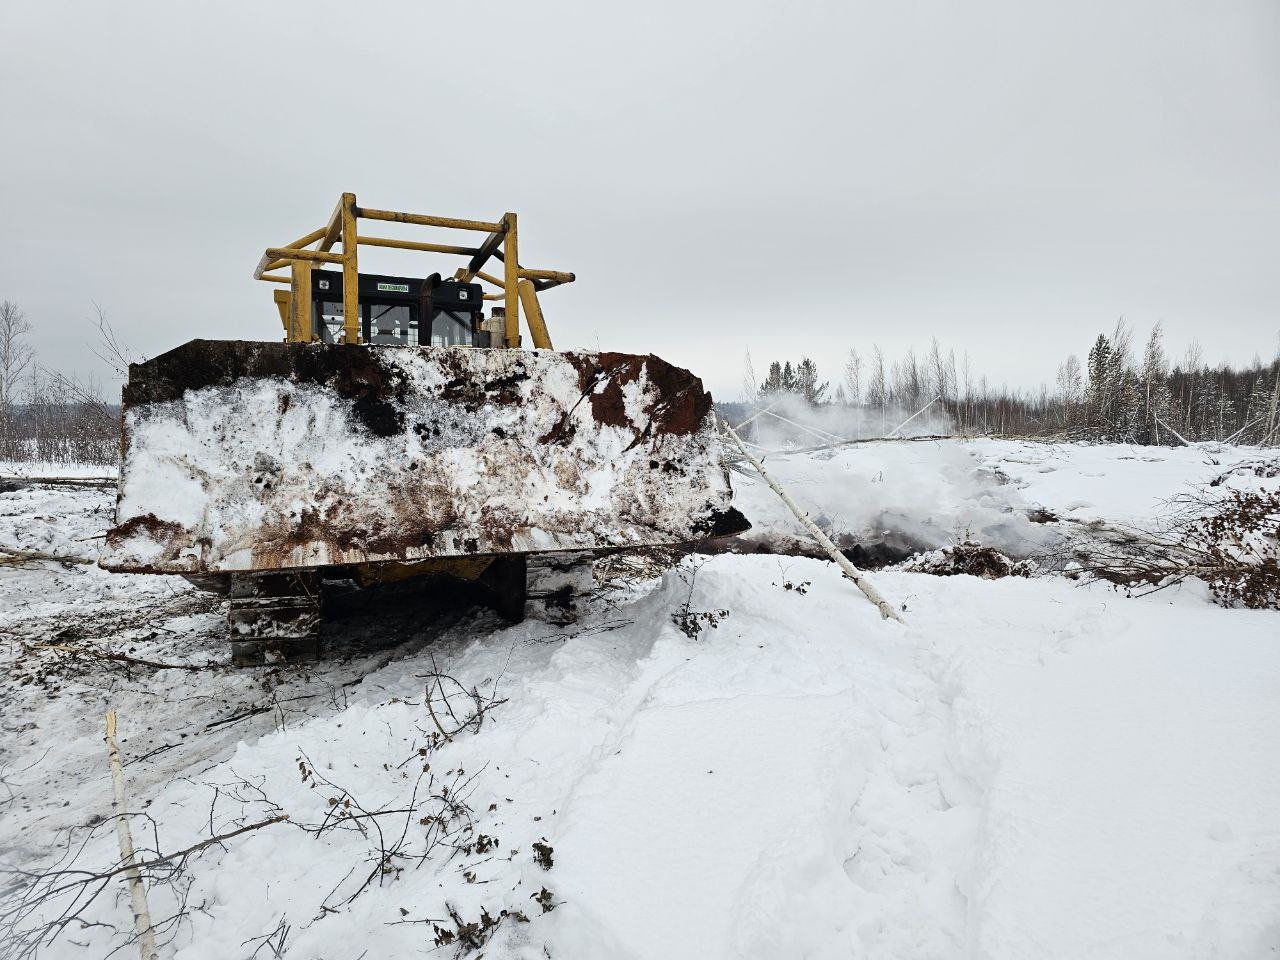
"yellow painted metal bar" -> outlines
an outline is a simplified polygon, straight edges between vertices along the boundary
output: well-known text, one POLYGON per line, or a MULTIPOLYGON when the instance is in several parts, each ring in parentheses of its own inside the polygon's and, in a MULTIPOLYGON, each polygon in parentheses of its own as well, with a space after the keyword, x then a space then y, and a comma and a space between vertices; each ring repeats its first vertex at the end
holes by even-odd
POLYGON ((406 241, 397 239, 374 237, 359 235, 356 242, 361 245, 374 246, 457 255, 470 256, 479 251, 475 248, 427 242, 406 241))
POLYGON ((344 258, 340 255, 327 252, 304 250, 299 250, 288 248, 268 248, 266 252, 267 257, 287 262, 298 260, 314 262, 335 263, 341 263, 344 258))
POLYGON ((504 216, 506 230, 503 241, 504 270, 505 332, 506 347, 515 349, 520 343, 519 323, 518 274, 517 219, 516 213, 508 212, 504 216))
POLYGON ((539 280, 537 281, 533 281, 538 292, 542 292, 546 290, 554 288, 562 284, 561 282, 553 280, 539 280))
POLYGON ((312 309, 311 298, 311 267, 303 261, 295 261, 292 266, 292 279, 287 338, 289 342, 310 342, 312 328, 311 319, 312 309))
POLYGON ((287 266, 292 258, 300 249, 320 238, 324 235, 324 229, 312 232, 284 247, 270 248, 265 252, 254 271, 254 279, 262 279, 266 272, 287 266))
POLYGON ((293 279, 289 276, 274 274, 265 274, 258 278, 258 279, 271 282, 291 284, 293 279))
POLYGON ((542 311, 537 296, 536 288, 531 280, 523 279, 518 282, 519 296, 534 347, 541 349, 553 349, 552 344, 542 311))
POLYGON ((570 283, 576 279, 575 274, 568 272, 549 270, 518 268, 518 274, 521 279, 553 280, 559 283, 570 283))
POLYGON ((279 290, 273 291, 274 300, 280 314, 280 318, 287 337, 289 329, 289 319, 291 295, 289 291, 279 290))
POLYGON ((303 248, 323 237, 326 232, 326 228, 320 228, 300 238, 292 243, 285 245, 287 249, 298 249, 303 248))
POLYGON ((482 295, 482 299, 488 301, 505 301, 506 297, 504 291, 499 293, 487 294, 482 295))
POLYGON ((474 276, 501 288, 505 286, 504 280, 500 279, 482 271, 476 271, 474 276))
POLYGON ((358 248, 356 224, 356 197, 354 193, 343 193, 341 201, 341 235, 343 250, 341 261, 343 266, 344 339, 347 344, 360 343, 360 319, 358 295, 358 267, 357 252, 358 248))
POLYGON ((359 208, 358 216, 368 219, 397 222, 454 229, 479 231, 480 232, 494 232, 501 229, 501 225, 489 222, 412 214, 366 208, 359 208))
POLYGON ((321 251, 329 251, 340 238, 342 221, 341 217, 343 206, 343 202, 341 198, 331 214, 319 247, 321 251))

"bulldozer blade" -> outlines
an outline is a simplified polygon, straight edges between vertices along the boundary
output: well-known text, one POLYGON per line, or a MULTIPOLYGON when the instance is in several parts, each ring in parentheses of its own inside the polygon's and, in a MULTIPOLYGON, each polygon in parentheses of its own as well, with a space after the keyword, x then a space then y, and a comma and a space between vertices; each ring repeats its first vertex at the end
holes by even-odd
POLYGON ((749 525, 731 505, 731 489, 713 426, 710 396, 693 374, 650 355, 430 347, 416 348, 197 340, 146 362, 131 365, 123 397, 123 452, 115 528, 108 533, 101 566, 118 571, 197 574, 285 570, 459 556, 605 549, 682 543, 739 531, 749 525))

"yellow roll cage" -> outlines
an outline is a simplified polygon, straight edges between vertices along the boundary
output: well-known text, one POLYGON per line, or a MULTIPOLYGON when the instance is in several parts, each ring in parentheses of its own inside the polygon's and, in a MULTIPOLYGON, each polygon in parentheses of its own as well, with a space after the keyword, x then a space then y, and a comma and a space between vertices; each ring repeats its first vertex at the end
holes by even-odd
POLYGON ((573 272, 522 268, 518 263, 517 214, 508 212, 495 222, 422 215, 359 207, 354 193, 343 193, 326 225, 284 246, 267 248, 254 271, 254 279, 290 285, 288 291, 277 290, 274 295, 289 342, 310 342, 316 338, 312 314, 311 270, 314 264, 340 264, 343 272, 344 342, 361 343, 358 298, 358 247, 365 245, 468 257, 467 265, 456 270, 453 278, 467 283, 477 278, 498 288, 500 292, 484 294, 484 300, 503 301, 505 314, 504 347, 520 346, 520 314, 522 305, 534 347, 552 349, 552 344, 537 296, 540 291, 576 280, 573 272), (359 235, 356 222, 361 219, 401 223, 488 234, 478 246, 473 247, 359 235), (489 259, 497 259, 503 266, 501 278, 483 271, 489 259), (288 267, 289 275, 269 272, 288 267), (340 245, 341 253, 333 252, 334 245, 340 245))

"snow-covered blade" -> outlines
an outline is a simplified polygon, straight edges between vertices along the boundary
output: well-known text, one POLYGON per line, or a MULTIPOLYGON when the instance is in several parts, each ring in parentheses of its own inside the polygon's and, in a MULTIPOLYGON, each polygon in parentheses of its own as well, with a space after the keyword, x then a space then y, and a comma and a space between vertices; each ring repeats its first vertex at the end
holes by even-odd
POLYGON ((459 348, 374 348, 340 345, 197 340, 131 369, 123 404, 123 451, 116 527, 108 533, 102 564, 112 570, 183 573, 267 570, 477 554, 592 549, 684 542, 735 531, 747 525, 731 504, 730 486, 711 421, 711 399, 698 378, 653 356, 459 348))

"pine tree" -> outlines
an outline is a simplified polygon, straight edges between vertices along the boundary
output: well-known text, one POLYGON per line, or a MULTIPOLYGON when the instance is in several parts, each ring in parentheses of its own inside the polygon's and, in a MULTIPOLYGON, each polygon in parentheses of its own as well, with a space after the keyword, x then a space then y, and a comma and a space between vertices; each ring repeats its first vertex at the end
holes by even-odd
POLYGON ((1128 370, 1121 370, 1116 375, 1118 384, 1116 388, 1112 439, 1124 442, 1138 442, 1143 429, 1143 400, 1137 378, 1128 370))
POLYGON ((1272 392, 1267 385, 1263 374, 1260 370, 1256 377, 1251 391, 1246 403, 1245 412, 1241 422, 1241 427, 1244 431, 1238 439, 1242 443, 1255 442, 1262 444, 1268 431, 1267 424, 1272 392))
POLYGON ((1218 383, 1207 368, 1197 373, 1192 401, 1192 413, 1190 418, 1191 438, 1196 440, 1209 439, 1215 436, 1216 431, 1219 395, 1218 394, 1218 383))
POLYGON ((1106 335, 1100 333, 1088 355, 1087 364, 1088 383, 1085 396, 1087 422, 1086 426, 1095 439, 1102 439, 1107 434, 1111 421, 1111 400, 1109 394, 1112 359, 1111 344, 1106 335))
POLYGON ((766 379, 760 384, 760 394, 773 394, 782 390, 782 371, 781 364, 777 361, 772 361, 769 366, 769 370, 766 379))
POLYGON ((811 406, 817 406, 825 403, 825 396, 829 386, 829 382, 819 383, 816 362, 806 357, 800 362, 795 375, 795 389, 805 400, 811 406))

